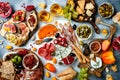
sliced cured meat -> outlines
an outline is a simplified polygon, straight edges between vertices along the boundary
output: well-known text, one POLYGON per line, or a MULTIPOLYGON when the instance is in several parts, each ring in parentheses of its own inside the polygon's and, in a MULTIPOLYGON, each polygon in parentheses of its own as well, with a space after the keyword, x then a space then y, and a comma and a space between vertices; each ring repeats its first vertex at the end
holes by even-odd
POLYGON ((0 2, 0 15, 2 18, 6 18, 10 16, 12 12, 12 9, 9 3, 7 2, 0 2))
POLYGON ((54 47, 53 43, 47 44, 48 43, 44 44, 44 46, 39 48, 38 53, 39 55, 43 57, 47 60, 51 60, 52 58, 52 54, 55 50, 55 45, 54 47))
POLYGON ((18 23, 21 22, 25 20, 25 11, 21 10, 17 10, 12 16, 12 20, 14 23, 18 23))
POLYGON ((48 52, 53 53, 55 51, 55 47, 51 42, 48 50, 48 52))
POLYGON ((47 53, 49 54, 45 56, 46 61, 47 60, 51 60, 52 58, 51 53, 47 53))
POLYGON ((19 31, 20 29, 20 33, 17 35, 21 37, 23 41, 26 41, 28 38, 30 31, 27 25, 23 22, 17 24, 16 25, 18 29, 19 31))
POLYGON ((50 46, 51 45, 47 43, 43 46, 48 50, 49 50, 50 46))
POLYGON ((63 64, 69 65, 67 64, 72 64, 74 60, 74 57, 70 56, 68 56, 64 58, 61 60, 65 63, 63 64))
POLYGON ((45 47, 40 47, 42 48, 39 48, 38 53, 40 56, 45 57, 47 54, 48 56, 48 52, 47 49, 43 48, 45 47))
POLYGON ((0 33, 2 36, 5 36, 6 33, 16 33, 16 26, 10 21, 5 22, 2 26, 2 30, 1 28, 0 33))
POLYGON ((27 17, 26 18, 28 27, 29 27, 32 32, 37 26, 37 20, 38 22, 36 12, 33 10, 29 12, 27 12, 27 17))
POLYGON ((43 80, 41 79, 42 73, 41 74, 40 69, 35 69, 37 70, 22 70, 21 75, 23 76, 19 79, 22 80, 43 80))

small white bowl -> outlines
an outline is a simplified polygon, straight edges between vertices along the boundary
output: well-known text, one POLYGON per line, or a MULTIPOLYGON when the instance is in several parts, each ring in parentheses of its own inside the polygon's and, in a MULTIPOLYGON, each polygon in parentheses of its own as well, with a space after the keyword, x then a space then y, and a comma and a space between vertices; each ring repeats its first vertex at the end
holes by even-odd
POLYGON ((105 2, 101 4, 98 8, 98 12, 101 17, 105 18, 109 18, 113 15, 114 11, 114 8, 111 3, 107 2, 105 2), (112 9, 112 14, 106 17, 102 16, 99 11, 99 8, 103 5, 105 4, 110 5, 111 5, 112 9))
POLYGON ((79 39, 83 41, 84 40, 88 40, 90 37, 91 39, 91 37, 93 33, 92 28, 93 27, 87 24, 81 24, 83 25, 78 26, 75 32, 78 38, 79 39), (77 29, 82 26, 88 26, 91 30, 91 32, 87 38, 80 38, 77 33, 77 29))
POLYGON ((23 58, 22 63, 25 69, 30 70, 33 70, 37 68, 39 64, 39 60, 37 56, 33 53, 30 53, 26 54, 23 58), (30 55, 32 55, 36 58, 37 62, 36 65, 31 68, 31 69, 28 67, 26 67, 26 65, 24 63, 25 58, 30 55))
POLYGON ((7 56, 11 54, 15 54, 13 55, 18 54, 18 51, 14 51, 12 52, 8 52, 4 54, 2 58, 3 60, 4 61, 5 61, 7 56))
POLYGON ((99 53, 101 49, 101 45, 99 41, 92 41, 89 46, 90 49, 92 53, 99 53), (94 50, 90 47, 94 44, 92 43, 95 43, 99 45, 99 49, 96 51, 92 51, 94 50))

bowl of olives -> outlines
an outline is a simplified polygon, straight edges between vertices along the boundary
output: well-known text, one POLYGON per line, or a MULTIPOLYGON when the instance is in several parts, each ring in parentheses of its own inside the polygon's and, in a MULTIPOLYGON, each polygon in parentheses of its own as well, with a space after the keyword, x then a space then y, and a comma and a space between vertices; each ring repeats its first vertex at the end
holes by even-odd
POLYGON ((113 15, 114 11, 114 9, 111 3, 107 2, 102 3, 99 7, 98 10, 99 15, 105 18, 109 18, 113 15))
POLYGON ((92 35, 92 28, 89 26, 91 25, 84 24, 80 25, 79 27, 77 27, 76 31, 77 37, 81 40, 85 40, 89 39, 92 35))

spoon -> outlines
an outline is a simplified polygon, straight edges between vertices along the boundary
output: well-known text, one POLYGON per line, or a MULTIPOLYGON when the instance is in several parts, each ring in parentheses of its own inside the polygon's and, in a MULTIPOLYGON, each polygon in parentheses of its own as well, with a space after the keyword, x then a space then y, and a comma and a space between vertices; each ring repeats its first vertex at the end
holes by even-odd
POLYGON ((96 23, 97 24, 101 24, 106 26, 111 27, 111 25, 104 22, 102 20, 100 17, 96 18, 95 24, 96 23))
POLYGON ((111 43, 111 41, 112 37, 116 31, 116 25, 115 27, 112 23, 111 25, 104 22, 102 20, 100 17, 98 17, 95 22, 96 24, 100 24, 110 27, 110 35, 108 39, 111 43))

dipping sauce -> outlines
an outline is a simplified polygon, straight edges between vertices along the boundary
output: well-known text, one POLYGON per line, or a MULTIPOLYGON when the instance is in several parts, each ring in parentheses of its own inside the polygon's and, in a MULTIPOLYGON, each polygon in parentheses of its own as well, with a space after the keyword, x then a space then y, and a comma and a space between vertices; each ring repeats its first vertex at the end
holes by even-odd
POLYGON ((91 42, 89 47, 90 47, 91 52, 96 53, 97 53, 101 50, 101 46, 100 42, 96 41, 92 41, 94 42, 91 42))

